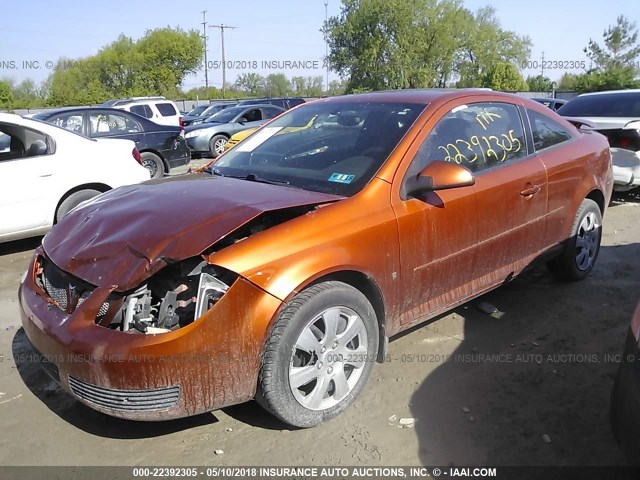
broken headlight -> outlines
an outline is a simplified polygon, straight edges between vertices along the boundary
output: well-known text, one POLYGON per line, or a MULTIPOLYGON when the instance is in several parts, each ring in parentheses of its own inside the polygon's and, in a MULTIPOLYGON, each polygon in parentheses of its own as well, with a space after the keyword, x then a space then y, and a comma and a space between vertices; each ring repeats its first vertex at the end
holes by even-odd
POLYGON ((199 258, 184 261, 164 268, 137 289, 125 296, 120 307, 110 320, 108 325, 102 325, 125 332, 138 332, 150 334, 164 333, 181 328, 193 322, 202 316, 220 300, 238 276, 220 267, 213 266, 199 258))

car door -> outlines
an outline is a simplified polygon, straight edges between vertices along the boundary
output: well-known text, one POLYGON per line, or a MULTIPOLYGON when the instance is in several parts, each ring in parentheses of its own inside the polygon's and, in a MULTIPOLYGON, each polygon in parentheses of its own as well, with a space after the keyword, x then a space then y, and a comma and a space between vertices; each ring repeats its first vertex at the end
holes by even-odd
POLYGON ((583 179, 583 171, 586 158, 577 156, 575 151, 569 143, 574 138, 576 134, 548 116, 528 108, 526 112, 531 126, 533 145, 537 156, 546 168, 548 181, 548 212, 546 233, 543 246, 550 247, 556 245, 565 239, 567 227, 567 219, 574 218, 575 212, 570 211, 568 199, 573 198, 583 179), (573 157, 574 161, 567 161, 573 157))
MULTIPOLYGON (((471 104, 458 112, 473 119, 468 130, 457 144, 460 153, 480 163, 475 169, 478 233, 475 290, 482 291, 508 280, 529 265, 542 251, 547 228, 548 196, 547 172, 544 165, 527 142, 521 110, 518 106, 504 102, 483 102, 471 104)), ((448 153, 457 155, 458 151, 451 148, 448 153)))
POLYGON ((402 175, 403 186, 398 197, 392 198, 392 204, 397 220, 401 269, 398 289, 403 300, 398 311, 400 325, 406 326, 444 310, 458 299, 470 296, 473 292, 471 285, 476 264, 477 230, 476 198, 473 186, 426 193, 418 198, 409 198, 404 188, 409 179, 416 176, 431 162, 445 160, 445 147, 455 139, 459 125, 448 117, 453 107, 449 106, 434 113, 432 121, 421 132, 407 153, 412 159, 408 169, 402 175))
POLYGON ((144 140, 144 133, 141 124, 134 120, 129 114, 103 110, 92 110, 87 112, 88 135, 92 138, 120 138, 134 141, 139 150, 141 149, 140 142, 144 140))
POLYGON ((0 130, 11 137, 11 146, 9 151, 0 155, 0 220, 0 236, 15 233, 37 229, 48 225, 53 221, 50 216, 53 186, 55 181, 56 167, 55 154, 52 154, 53 143, 49 137, 41 132, 15 125, 0 124, 0 130))
POLYGON ((252 128, 260 126, 265 122, 261 108, 253 108, 248 110, 243 113, 242 117, 246 118, 247 121, 243 125, 242 129, 252 128))

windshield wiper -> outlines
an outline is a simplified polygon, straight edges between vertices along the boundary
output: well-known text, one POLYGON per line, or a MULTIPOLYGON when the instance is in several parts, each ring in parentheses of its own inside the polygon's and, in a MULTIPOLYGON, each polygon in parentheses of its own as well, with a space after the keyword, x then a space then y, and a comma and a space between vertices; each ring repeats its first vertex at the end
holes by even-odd
POLYGON ((260 183, 263 183, 275 185, 281 185, 288 186, 292 188, 300 189, 300 187, 294 186, 288 181, 271 180, 260 177, 255 174, 251 173, 246 175, 229 175, 223 174, 219 169, 210 167, 204 171, 208 171, 212 175, 221 177, 238 179, 260 183))
MULTIPOLYGON (((245 176, 244 179, 250 181, 251 181, 259 183, 263 183, 275 185, 279 185, 292 186, 289 181, 285 181, 269 180, 258 176, 255 174, 251 173, 245 176)), ((292 187, 295 188, 299 188, 297 187, 292 187)))

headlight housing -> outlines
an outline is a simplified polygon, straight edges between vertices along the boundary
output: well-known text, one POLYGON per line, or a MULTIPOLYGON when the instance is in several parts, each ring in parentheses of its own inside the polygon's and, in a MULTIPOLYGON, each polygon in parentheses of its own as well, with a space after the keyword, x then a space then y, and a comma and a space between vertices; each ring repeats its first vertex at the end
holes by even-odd
POLYGON ((198 129, 200 130, 195 130, 187 133, 185 134, 185 138, 190 138, 202 136, 207 135, 210 133, 208 129, 198 129))

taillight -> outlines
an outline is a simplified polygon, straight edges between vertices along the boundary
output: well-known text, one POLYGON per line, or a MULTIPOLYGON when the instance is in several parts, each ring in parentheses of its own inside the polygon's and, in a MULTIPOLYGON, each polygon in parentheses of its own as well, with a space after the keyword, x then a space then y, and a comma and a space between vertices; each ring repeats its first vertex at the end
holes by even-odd
POLYGON ((610 130, 601 130, 600 132, 607 136, 609 143, 612 148, 619 148, 634 151, 640 151, 640 131, 633 129, 612 129, 610 130))
POLYGON ((142 165, 142 158, 137 148, 134 148, 132 152, 132 155, 137 162, 141 165, 142 165))
POLYGON ((184 128, 184 121, 182 117, 179 117, 179 126, 182 128, 184 128))

